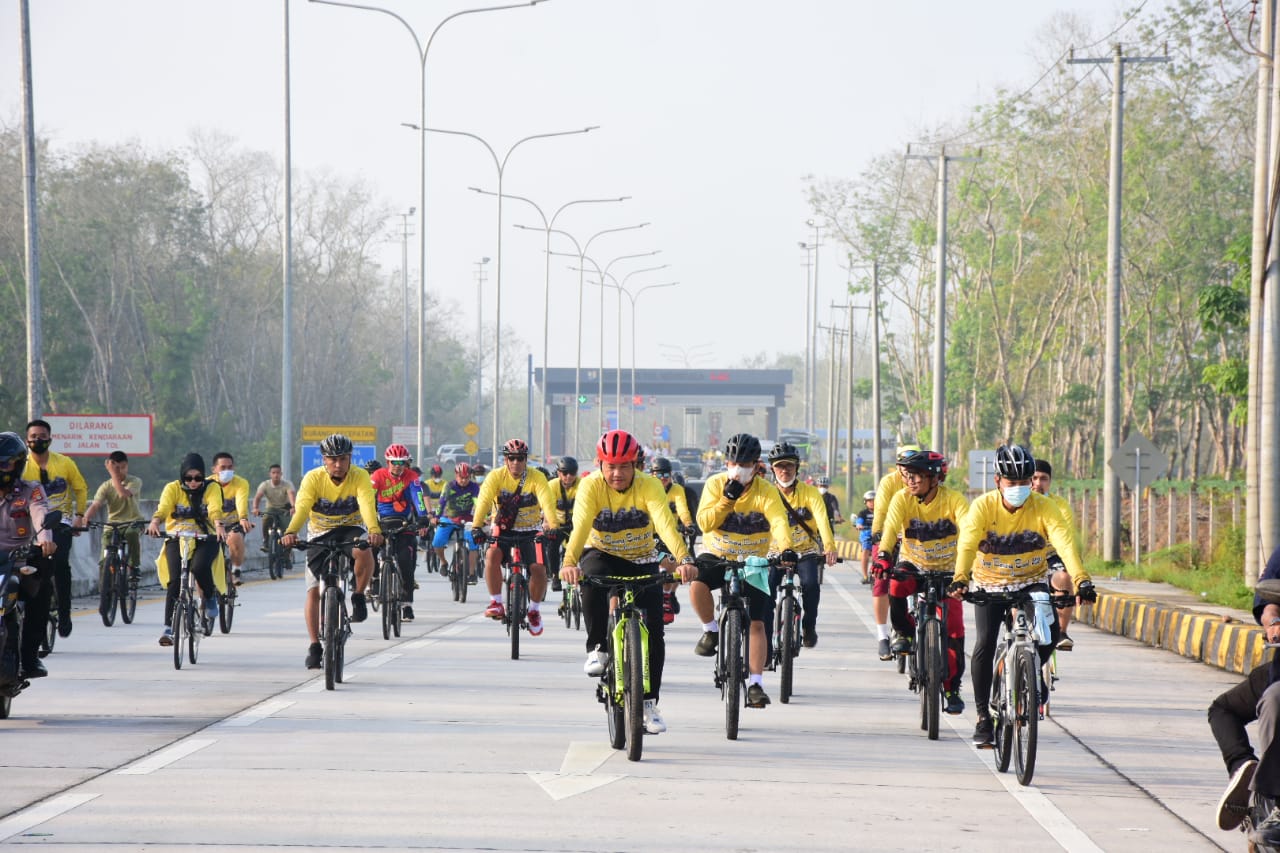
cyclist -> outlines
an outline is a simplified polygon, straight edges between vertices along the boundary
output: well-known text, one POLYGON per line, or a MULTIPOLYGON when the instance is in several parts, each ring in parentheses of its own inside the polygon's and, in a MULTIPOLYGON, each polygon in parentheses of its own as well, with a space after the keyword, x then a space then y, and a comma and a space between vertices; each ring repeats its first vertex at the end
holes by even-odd
MULTIPOLYGON (((557 510, 555 521, 563 537, 567 536, 572 527, 574 502, 579 483, 579 463, 573 456, 563 456, 557 461, 555 482, 549 485, 557 510)), ((563 591, 562 582, 559 573, 561 557, 561 547, 554 543, 543 550, 553 591, 563 591)))
POLYGON ((26 429, 26 438, 29 450, 22 478, 41 483, 50 509, 63 512, 62 526, 54 532, 56 549, 51 556, 42 558, 42 568, 52 580, 47 596, 56 588, 58 607, 58 635, 65 638, 72 632, 71 613, 71 546, 74 528, 83 528, 83 518, 74 512, 78 508, 82 513, 87 505, 87 486, 76 463, 68 457, 50 450, 52 431, 47 421, 37 419, 29 422, 26 429))
MULTIPOLYGON (((896 467, 882 477, 876 489, 872 521, 873 565, 876 557, 887 511, 893 496, 904 488, 905 484, 900 470, 896 467)), ((874 618, 877 626, 878 654, 881 660, 888 661, 894 658, 890 646, 888 616, 889 609, 888 590, 888 578, 873 572, 874 577, 872 588, 874 618)), ((897 448, 897 459, 901 459, 906 453, 920 450, 919 445, 905 444, 897 448)))
MULTIPOLYGON (((722 559, 741 561, 751 556, 765 557, 773 547, 778 553, 789 547, 791 534, 786 511, 776 488, 756 474, 761 448, 756 436, 741 433, 731 436, 725 444, 724 457, 728 467, 706 480, 697 512, 698 525, 702 531, 705 552, 722 559)), ((764 619, 772 609, 773 601, 769 593, 750 584, 744 584, 750 621, 748 707, 763 708, 771 701, 763 689, 763 673, 767 650, 767 637, 764 619)), ((694 648, 696 654, 710 658, 717 651, 719 626, 715 618, 712 590, 721 588, 725 583, 724 571, 706 563, 699 566, 698 578, 690 586, 690 602, 705 631, 694 648)))
MULTIPOLYGON (((601 467, 599 475, 584 480, 575 501, 573 531, 567 543, 562 571, 563 581, 576 584, 582 575, 628 577, 657 573, 660 556, 655 536, 674 543, 673 553, 681 564, 673 570, 684 580, 692 580, 697 574, 668 507, 666 495, 656 479, 640 476, 635 460, 639 442, 623 429, 604 433, 597 445, 597 458, 601 467)), ((659 587, 649 587, 638 596, 637 602, 644 611, 648 635, 648 658, 650 689, 644 696, 644 722, 647 732, 658 735, 667 728, 658 707, 665 656, 664 624, 659 587)), ((605 649, 609 596, 605 590, 586 585, 582 590, 583 617, 586 624, 587 658, 583 668, 588 676, 599 677, 605 670, 607 655, 605 649)))
MULTIPOLYGON (((32 556, 31 562, 38 572, 23 578, 18 594, 26 604, 26 616, 16 655, 5 654, 2 677, 10 683, 20 676, 16 664, 20 657, 21 675, 29 679, 47 676, 48 672, 38 654, 48 617, 50 581, 46 562, 57 549, 55 531, 44 529, 46 514, 51 510, 41 484, 22 478, 29 452, 27 443, 16 432, 2 432, 0 436, 0 550, 5 552, 29 544, 33 538, 38 542, 41 559, 32 556)), ((7 632, 11 626, 6 625, 2 628, 7 632)))
POLYGON ((213 474, 223 491, 223 510, 227 549, 231 562, 233 582, 239 586, 242 582, 241 576, 245 553, 245 536, 254 528, 249 516, 249 484, 246 479, 235 474, 233 456, 226 452, 217 452, 213 460, 213 474))
POLYGON ((812 484, 816 487, 825 505, 829 524, 833 529, 838 524, 844 523, 845 520, 839 508, 839 500, 829 491, 831 483, 830 477, 824 475, 817 477, 812 484))
MULTIPOLYGON (((373 488, 367 471, 351 464, 353 447, 349 437, 335 432, 319 442, 323 465, 305 473, 298 491, 295 511, 280 541, 285 548, 296 544, 298 531, 307 523, 309 539, 352 540, 366 533, 369 543, 376 548, 383 544, 373 488)), ((325 555, 318 549, 309 553, 304 615, 310 642, 305 665, 309 670, 321 668, 323 650, 318 636, 320 599, 319 588, 325 555)), ((351 595, 351 622, 362 622, 368 617, 365 593, 373 571, 373 559, 370 550, 349 548, 348 553, 354 563, 355 581, 351 595)))
MULTIPOLYGON (((430 469, 430 478, 421 479, 421 486, 428 506, 434 506, 438 501, 448 481, 444 479, 442 466, 438 463, 432 465, 430 469)), ((400 448, 404 445, 392 445, 400 448)))
POLYGON ((491 601, 485 611, 487 617, 497 620, 504 619, 502 562, 510 560, 510 547, 517 547, 528 574, 529 599, 527 618, 530 636, 539 636, 543 630, 539 606, 545 595, 547 583, 545 566, 539 557, 536 537, 542 528, 555 531, 556 508, 545 477, 535 470, 528 470, 528 446, 523 440, 512 438, 503 447, 504 466, 493 471, 482 484, 474 511, 473 537, 478 544, 484 542, 485 532, 474 525, 486 523, 492 510, 494 535, 509 534, 517 540, 516 546, 491 547, 486 551, 485 578, 491 601))
MULTIPOLYGON (((834 566, 837 556, 835 542, 822 496, 816 487, 798 480, 799 452, 790 442, 780 441, 770 450, 768 458, 778 493, 790 523, 789 548, 797 554, 796 570, 800 577, 802 600, 802 644, 804 648, 813 648, 817 642, 816 624, 821 594, 820 565, 834 566)), ((783 573, 775 567, 770 570, 770 583, 775 595, 783 573)), ((766 620, 766 637, 772 637, 773 610, 769 610, 766 620)), ((770 550, 770 557, 778 557, 778 551, 770 550)))
MULTIPOLYGON (((980 590, 1048 592, 1051 570, 1046 557, 1051 549, 1059 552, 1076 587, 1077 598, 1085 603, 1097 600, 1091 579, 1074 551, 1072 534, 1055 503, 1030 491, 1035 459, 1024 445, 1001 445, 996 452, 996 489, 977 497, 961 521, 956 556, 956 572, 948 593, 961 599, 971 579, 980 590)), ((976 635, 971 664, 977 722, 973 743, 984 748, 992 745, 993 727, 988 704, 990 696, 996 641, 1009 608, 1003 604, 976 605, 974 616, 976 635)), ((1039 652, 1041 663, 1047 660, 1058 634, 1058 625, 1044 609, 1051 607, 1047 601, 1037 604, 1037 617, 1050 622, 1050 638, 1040 638, 1039 652)))
POLYGON ((483 462, 477 462, 471 466, 471 472, 473 481, 478 484, 482 484, 488 472, 488 468, 483 462))
MULTIPOLYGON (((221 553, 219 542, 225 538, 224 503, 221 487, 217 482, 207 479, 204 460, 200 454, 192 452, 183 457, 179 470, 179 478, 166 484, 147 530, 150 536, 159 537, 161 522, 168 534, 187 532, 202 534, 210 537, 196 542, 187 566, 202 591, 207 617, 216 618, 218 611, 217 591, 224 591, 225 570, 221 565, 221 553)), ((167 539, 157 562, 159 580, 166 589, 164 616, 164 630, 158 642, 162 646, 173 645, 171 622, 181 583, 179 541, 167 539)))
POLYGON ((279 531, 283 531, 292 515, 296 498, 296 491, 293 483, 283 478, 282 466, 278 463, 273 463, 269 468, 269 477, 258 485, 252 500, 252 511, 255 516, 263 517, 263 544, 260 550, 267 552, 266 542, 268 531, 273 528, 279 531), (265 513, 261 508, 264 499, 267 507, 265 513))
MULTIPOLYGON (((111 523, 123 523, 146 520, 136 502, 142 489, 142 480, 128 473, 128 457, 123 451, 115 450, 106 458, 105 465, 109 479, 98 488, 93 499, 85 509, 84 517, 87 522, 101 506, 106 506, 108 513, 107 520, 111 523)), ((127 547, 127 558, 130 575, 135 581, 138 577, 140 562, 140 533, 135 527, 124 534, 127 547)))
MULTIPOLYGON (((684 485, 673 483, 673 469, 669 459, 662 457, 655 457, 649 468, 649 474, 659 480, 667 497, 669 508, 673 516, 678 522, 678 531, 683 538, 693 527, 693 522, 684 485)), ((663 591, 663 615, 665 623, 672 623, 680 610, 679 602, 675 592, 675 585, 667 585, 663 591)), ((674 554, 673 549, 662 543, 664 552, 674 554)))
POLYGON ((869 571, 873 549, 873 545, 871 528, 874 512, 875 491, 869 490, 863 494, 864 508, 857 513, 854 522, 855 527, 859 532, 859 545, 862 577, 862 583, 866 585, 871 583, 869 571))
POLYGON ((388 547, 394 548, 395 557, 400 570, 402 595, 402 621, 413 621, 414 580, 417 552, 417 534, 413 523, 425 524, 429 513, 423 483, 417 474, 408 468, 410 457, 408 449, 402 444, 395 443, 388 446, 384 452, 386 466, 373 473, 370 478, 376 497, 376 508, 380 519, 394 518, 406 521, 406 526, 388 547))
MULTIPOLYGON (((888 510, 881 542, 883 549, 877 559, 879 572, 886 575, 893 565, 888 555, 900 547, 899 564, 910 564, 921 571, 953 571, 960 523, 969 505, 962 494, 943 485, 946 474, 945 458, 940 452, 908 451, 898 462, 904 473, 905 489, 895 494, 888 510)), ((943 601, 943 620, 947 638, 948 675, 944 684, 947 714, 960 714, 965 707, 959 691, 965 667, 963 611, 959 601, 943 601)), ((910 654, 914 641, 915 623, 909 612, 908 599, 917 592, 917 579, 890 580, 890 618, 898 637, 890 650, 895 654, 910 654)))
MULTIPOLYGON (((1072 532, 1077 557, 1082 557, 1083 551, 1074 514, 1069 502, 1059 494, 1049 494, 1053 474, 1051 464, 1046 460, 1037 458, 1031 484, 1032 490, 1047 497, 1055 503, 1072 532)), ((1066 632, 1073 618, 1074 606, 1061 608, 1058 612, 1059 633, 1060 637, 1055 647, 1064 652, 1073 650, 1075 644, 1066 632)), ((1072 588, 1070 576, 1060 564, 1061 560, 1054 553, 1049 557, 1058 568, 1052 575, 1051 582, 1055 594, 1069 595, 1072 588)))
MULTIPOLYGON (((454 480, 445 486, 438 503, 438 516, 456 526, 463 527, 465 541, 467 549, 468 585, 476 584, 476 552, 478 547, 472 535, 471 525, 474 505, 479 496, 480 486, 472 480, 472 466, 465 462, 455 465, 454 480)), ((437 525, 432 544, 441 566, 446 565, 444 550, 452 532, 449 525, 437 525)))

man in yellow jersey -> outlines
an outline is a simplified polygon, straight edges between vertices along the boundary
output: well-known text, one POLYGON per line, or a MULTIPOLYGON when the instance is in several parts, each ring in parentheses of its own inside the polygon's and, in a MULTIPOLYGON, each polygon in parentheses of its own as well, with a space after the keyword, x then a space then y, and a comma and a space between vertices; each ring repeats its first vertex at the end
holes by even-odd
POLYGON ((222 488, 224 521, 226 528, 226 542, 231 564, 231 581, 237 585, 242 584, 242 568, 245 557, 245 537, 254 527, 249 515, 249 497, 251 487, 246 479, 235 474, 234 459, 229 452, 218 452, 213 459, 213 476, 222 488))
MULTIPOLYGON (((597 458, 601 466, 599 475, 583 480, 573 504, 574 521, 561 572, 564 582, 577 583, 582 575, 628 577, 654 574, 661 569, 654 535, 675 542, 673 553, 681 564, 674 570, 684 580, 692 580, 697 573, 667 505, 667 498, 656 479, 640 475, 635 461, 638 443, 632 435, 619 429, 604 433, 597 446, 597 458)), ((647 733, 659 734, 667 728, 658 707, 665 656, 664 626, 660 586, 645 589, 636 601, 644 610, 648 636, 650 691, 644 695, 644 722, 647 733)), ((605 671, 607 656, 605 649, 609 600, 608 591, 586 585, 581 589, 588 655, 583 668, 587 675, 598 677, 605 671)))
MULTIPOLYGON (((1093 584, 1074 550, 1072 534, 1056 505, 1046 497, 1030 491, 1035 459, 1026 447, 1016 444, 1000 446, 996 452, 996 489, 976 498, 962 519, 958 543, 954 581, 948 591, 956 599, 962 598, 971 579, 979 590, 1007 592, 1025 590, 1039 596, 1035 604, 1036 623, 1050 623, 1050 637, 1038 637, 1040 662, 1047 660, 1059 632, 1049 599, 1049 553, 1056 550, 1075 584, 1078 601, 1089 602, 1097 600, 1093 584)), ((976 637, 971 664, 977 722, 973 741, 976 746, 990 748, 993 742, 993 726, 988 706, 993 674, 993 661, 1000 628, 1009 609, 1005 604, 974 605, 976 637)))
MULTIPOLYGON (((295 512, 281 539, 283 547, 292 547, 297 541, 297 533, 306 522, 310 541, 327 538, 343 541, 358 539, 367 532, 368 542, 374 547, 382 547, 383 541, 377 515, 375 494, 367 470, 351 466, 352 443, 346 435, 335 433, 322 440, 319 447, 323 460, 322 466, 309 471, 303 478, 296 496, 295 512)), ((320 598, 319 589, 325 556, 320 550, 308 553, 307 589, 304 607, 304 617, 310 640, 305 666, 309 669, 321 668, 323 650, 318 637, 320 598)), ((351 622, 363 622, 367 617, 366 590, 373 572, 373 559, 371 550, 349 548, 348 552, 354 563, 356 582, 351 594, 351 622)))
POLYGON ((444 488, 450 482, 443 478, 443 470, 441 464, 433 464, 430 469, 430 477, 422 477, 421 484, 429 507, 434 507, 438 504, 444 488))
MULTIPOLYGON (((885 550, 877 557, 880 574, 887 574, 893 564, 888 555, 899 549, 898 567, 912 566, 916 571, 953 572, 960 523, 969 506, 962 494, 945 486, 946 460, 940 452, 907 451, 900 459, 899 466, 903 473, 905 489, 895 494, 888 510, 881 542, 885 550)), ((944 684, 947 714, 960 714, 965 708, 959 692, 965 667, 963 614, 960 601, 943 601, 943 619, 947 636, 948 676, 944 684)), ((898 638, 891 650, 896 654, 909 654, 913 646, 916 626, 908 608, 908 599, 916 593, 918 578, 892 579, 889 586, 891 619, 898 638)))
MULTIPOLYGON (((801 581, 802 623, 802 644, 804 648, 813 648, 817 642, 816 624, 821 596, 821 565, 833 566, 838 558, 824 496, 817 487, 798 480, 799 451, 792 443, 779 441, 770 451, 768 456, 776 487, 790 523, 790 539, 788 547, 798 555, 796 569, 801 581)), ((775 592, 781 581, 782 571, 776 567, 770 569, 770 585, 775 592)), ((772 636, 773 611, 769 610, 766 620, 766 635, 772 636)), ((769 556, 776 557, 780 552, 771 549, 769 556)))
POLYGON ((23 479, 41 483, 50 509, 63 512, 62 525, 53 532, 56 549, 51 557, 42 558, 40 569, 52 583, 42 594, 47 604, 55 588, 57 595, 58 635, 65 638, 72 632, 71 611, 71 571, 70 562, 73 528, 83 528, 83 513, 88 504, 87 485, 75 462, 68 457, 50 450, 52 435, 50 424, 37 418, 29 422, 26 429, 26 439, 30 453, 23 472, 23 479))
POLYGON ((504 534, 517 540, 516 546, 493 546, 486 551, 484 578, 491 600, 484 615, 497 621, 504 618, 502 562, 509 556, 511 547, 518 547, 521 559, 528 573, 530 599, 526 616, 531 636, 539 636, 543 630, 539 606, 545 596, 547 581, 545 565, 535 539, 541 530, 555 531, 556 506, 545 478, 538 470, 528 468, 528 445, 521 439, 511 439, 503 446, 504 466, 491 472, 482 483, 473 518, 472 536, 481 545, 486 537, 483 526, 493 512, 493 537, 504 534))
MULTIPOLYGON (((874 551, 873 561, 880 551, 879 544, 888 508, 894 495, 903 489, 905 484, 900 469, 896 467, 883 476, 877 487, 874 499, 871 533, 874 551)), ((876 623, 878 654, 881 660, 892 660, 894 656, 891 650, 888 619, 889 611, 889 579, 879 572, 873 572, 875 576, 872 584, 873 614, 876 623)), ((901 460, 905 454, 920 451, 920 447, 912 443, 898 446, 896 459, 901 460)), ((896 556, 889 552, 888 557, 891 562, 896 556)))
MULTIPOLYGON (((787 515, 776 488, 764 478, 755 476, 762 446, 756 436, 740 433, 730 437, 724 447, 726 470, 709 478, 704 486, 697 511, 697 522, 702 531, 705 553, 727 560, 740 561, 790 549, 791 535, 787 515)), ((773 601, 770 595, 750 584, 743 584, 747 596, 750 625, 747 707, 763 708, 771 701, 763 689, 763 672, 767 651, 766 616, 772 609, 773 601)), ((715 617, 712 591, 724 587, 724 569, 707 562, 699 565, 698 579, 690 585, 690 602, 705 631, 694 648, 697 655, 709 657, 716 653, 719 627, 715 617)))
MULTIPOLYGON (((654 458, 649 468, 649 474, 659 480, 667 497, 669 509, 678 523, 678 531, 682 537, 687 535, 694 525, 684 486, 673 482, 673 467, 669 459, 660 456, 654 458)), ((666 623, 672 623, 680 610, 679 602, 673 585, 663 589, 663 615, 666 623)), ((664 540, 664 549, 669 553, 675 552, 664 540)))
MULTIPOLYGON (((1046 460, 1037 458, 1031 484, 1032 490, 1037 493, 1049 497, 1058 507, 1065 521, 1071 529, 1077 557, 1083 559, 1083 549, 1073 510, 1066 498, 1059 494, 1049 494, 1053 475, 1051 464, 1046 460)), ((1074 644, 1067 631, 1074 615, 1074 606, 1058 609, 1059 637, 1055 648, 1064 652, 1073 650, 1074 644)), ((1051 554, 1050 560, 1056 568, 1050 581, 1055 594, 1070 594, 1072 585, 1070 577, 1057 554, 1051 554)))
MULTIPOLYGON (((556 479, 548 483, 556 508, 555 522, 562 538, 567 536, 572 529, 574 503, 579 484, 579 464, 575 457, 565 455, 557 460, 556 479)), ((559 572, 561 561, 561 548, 558 543, 548 543, 544 549, 544 556, 548 573, 551 579, 553 591, 562 592, 563 587, 559 572)))

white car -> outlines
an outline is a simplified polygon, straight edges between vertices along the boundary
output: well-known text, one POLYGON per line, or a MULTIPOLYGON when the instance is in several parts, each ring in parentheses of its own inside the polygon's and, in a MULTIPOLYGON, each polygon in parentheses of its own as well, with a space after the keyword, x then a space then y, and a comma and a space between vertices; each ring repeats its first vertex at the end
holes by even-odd
POLYGON ((464 444, 443 444, 436 450, 436 462, 441 465, 450 464, 454 464, 464 457, 467 457, 464 444))

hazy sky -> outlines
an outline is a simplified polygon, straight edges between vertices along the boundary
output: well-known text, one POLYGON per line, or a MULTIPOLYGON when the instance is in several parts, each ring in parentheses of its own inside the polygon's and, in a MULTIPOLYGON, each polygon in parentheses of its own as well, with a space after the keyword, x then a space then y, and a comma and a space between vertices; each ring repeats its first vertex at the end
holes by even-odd
MULTIPOLYGON (((680 286, 647 292, 638 301, 639 366, 675 366, 681 347, 705 367, 731 367, 759 352, 803 351, 806 270, 799 240, 812 240, 803 176, 855 177, 876 154, 904 149, 923 129, 962 116, 1000 85, 1021 89, 1040 76, 1038 33, 1060 9, 1075 12, 1101 37, 1139 0, 967 0, 786 0, 548 0, 536 7, 462 16, 442 27, 427 60, 427 125, 479 134, 501 153, 522 136, 599 125, 591 134, 526 142, 510 157, 503 190, 535 199, 548 213, 569 200, 631 195, 627 203, 571 206, 556 224, 583 240, 602 229, 651 221, 649 228, 599 237, 590 252, 602 266, 618 256, 660 250, 658 257, 615 264, 618 274, 666 262, 669 269, 632 276, 629 288, 678 280, 680 286)), ((283 0, 34 0, 31 10, 36 118, 39 132, 61 151, 89 142, 136 141, 155 152, 184 146, 195 128, 214 129, 283 158, 283 0)), ((418 134, 400 124, 419 121, 419 63, 406 28, 388 15, 292 0, 293 160, 296 171, 325 170, 369 182, 392 212, 419 205, 418 134)), ((467 191, 468 185, 496 190, 496 171, 488 153, 474 140, 431 134, 428 151, 428 289, 444 296, 462 329, 475 329, 474 262, 495 254, 496 200, 467 191)), ((543 236, 506 228, 503 237, 503 316, 541 365, 544 298, 543 236)), ((578 276, 556 257, 551 280, 552 366, 574 366, 578 276)), ((0 115, 15 125, 21 112, 17 1, 0 0, 0 115)), ((469 4, 449 0, 386 0, 426 38, 439 21, 469 4)), ((819 304, 843 299, 845 247, 828 242, 820 254, 819 304)), ((599 289, 587 286, 585 351, 598 355, 599 289)), ((389 220, 383 260, 389 276, 400 267, 398 225, 389 220)), ((606 365, 615 364, 616 294, 606 301, 606 365)), ((523 202, 507 201, 505 223, 541 224, 523 202)), ((492 323, 495 263, 490 263, 483 311, 492 323)), ((630 367, 630 308, 626 308, 623 365, 630 367)), ((410 244, 411 274, 416 276, 416 236, 410 244)), ((1163 0, 1147 0, 1145 15, 1165 6, 1163 0)))

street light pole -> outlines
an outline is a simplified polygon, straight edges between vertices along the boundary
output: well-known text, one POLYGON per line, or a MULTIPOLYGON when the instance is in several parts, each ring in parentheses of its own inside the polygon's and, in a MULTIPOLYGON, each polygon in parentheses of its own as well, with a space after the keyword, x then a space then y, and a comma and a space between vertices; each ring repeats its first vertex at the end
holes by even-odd
POLYGON ((806 270, 805 311, 805 355, 804 378, 805 393, 802 419, 806 433, 812 433, 812 423, 809 416, 810 408, 810 401, 813 396, 813 390, 811 378, 812 359, 811 342, 809 331, 812 323, 812 317, 817 313, 811 297, 813 254, 816 254, 816 246, 799 240, 798 245, 806 254, 804 265, 806 270))
MULTIPOLYGON (((670 264, 663 264, 658 266, 636 270, 629 273, 619 283, 615 276, 608 273, 606 268, 604 275, 614 283, 610 284, 602 279, 600 283, 602 287, 607 286, 619 290, 618 306, 617 343, 618 351, 617 362, 618 366, 615 378, 615 404, 618 415, 619 428, 621 428, 622 397, 621 392, 622 324, 622 303, 621 299, 623 294, 632 299, 633 315, 634 319, 634 301, 629 291, 626 290, 626 282, 634 275, 668 268, 670 264)), ((632 385, 632 393, 634 396, 634 364, 633 362, 632 385)), ((631 424, 634 428, 634 413, 631 424)), ((603 289, 602 291, 602 309, 603 307, 603 289)))
POLYGON ((638 300, 643 293, 649 290, 676 286, 680 282, 670 282, 661 284, 647 285, 638 289, 633 295, 624 290, 631 301, 632 313, 632 341, 631 384, 630 395, 632 399, 631 420, 631 433, 636 436, 636 417, 635 408, 636 382, 636 340, 637 324, 636 317, 638 300))
MULTIPOLYGON (((426 135, 421 133, 420 146, 420 199, 418 207, 422 211, 419 232, 419 253, 418 362, 417 417, 416 426, 417 459, 424 459, 425 382, 424 371, 425 358, 426 256, 426 206, 427 160, 426 135)), ((424 45, 415 30, 404 18, 392 11, 375 6, 328 0, 310 0, 310 2, 382 13, 395 19, 406 28, 412 37, 418 54, 420 67, 420 127, 426 127, 426 65, 431 45, 441 28, 451 20, 465 15, 534 6, 548 0, 529 0, 525 2, 461 10, 445 17, 436 25, 424 45)))
POLYGON ((477 428, 476 438, 478 442, 481 436, 479 429, 482 417, 482 376, 483 354, 482 339, 483 341, 482 324, 483 320, 482 303, 483 284, 487 280, 484 273, 484 265, 490 261, 490 257, 484 257, 475 263, 477 302, 476 371, 476 414, 474 422, 477 428))
POLYGON ((403 423, 407 425, 410 421, 410 349, 409 308, 410 304, 408 282, 408 239, 410 235, 408 224, 408 218, 414 215, 417 208, 411 206, 407 212, 399 215, 402 219, 402 279, 403 299, 402 314, 403 336, 403 423))
MULTIPOLYGON (((812 295, 813 307, 811 325, 806 334, 811 351, 810 364, 810 377, 807 381, 811 382, 816 391, 818 369, 817 342, 818 313, 819 309, 818 289, 819 279, 819 262, 821 242, 821 223, 809 218, 805 223, 814 229, 813 256, 812 295)), ((812 433, 817 419, 817 401, 816 394, 809 394, 807 400, 809 408, 807 414, 810 425, 807 430, 812 433)))
POLYGON ((492 157, 497 173, 497 206, 495 296, 495 340, 494 353, 495 361, 493 435, 494 443, 491 463, 496 469, 499 456, 498 437, 501 431, 501 308, 502 266, 502 227, 503 197, 502 188, 506 167, 511 155, 520 145, 532 140, 588 133, 599 126, 593 126, 572 130, 528 135, 518 140, 509 147, 501 160, 494 149, 484 138, 471 132, 418 126, 408 123, 401 123, 405 126, 421 131, 441 133, 470 138, 482 144, 492 157))
MULTIPOLYGON (((545 235, 544 308, 544 335, 542 399, 541 406, 540 447, 542 458, 547 461, 550 457, 550 438, 548 426, 548 412, 549 330, 550 281, 550 242, 555 223, 560 214, 569 207, 578 204, 617 202, 628 200, 629 196, 601 199, 579 199, 563 203, 548 220, 541 206, 527 197, 506 193, 504 197, 523 201, 531 205, 538 213, 543 222, 543 230, 545 235)), ((472 191, 487 195, 496 195, 496 193, 471 186, 472 191)), ((528 230, 525 226, 517 225, 515 227, 528 230)))

